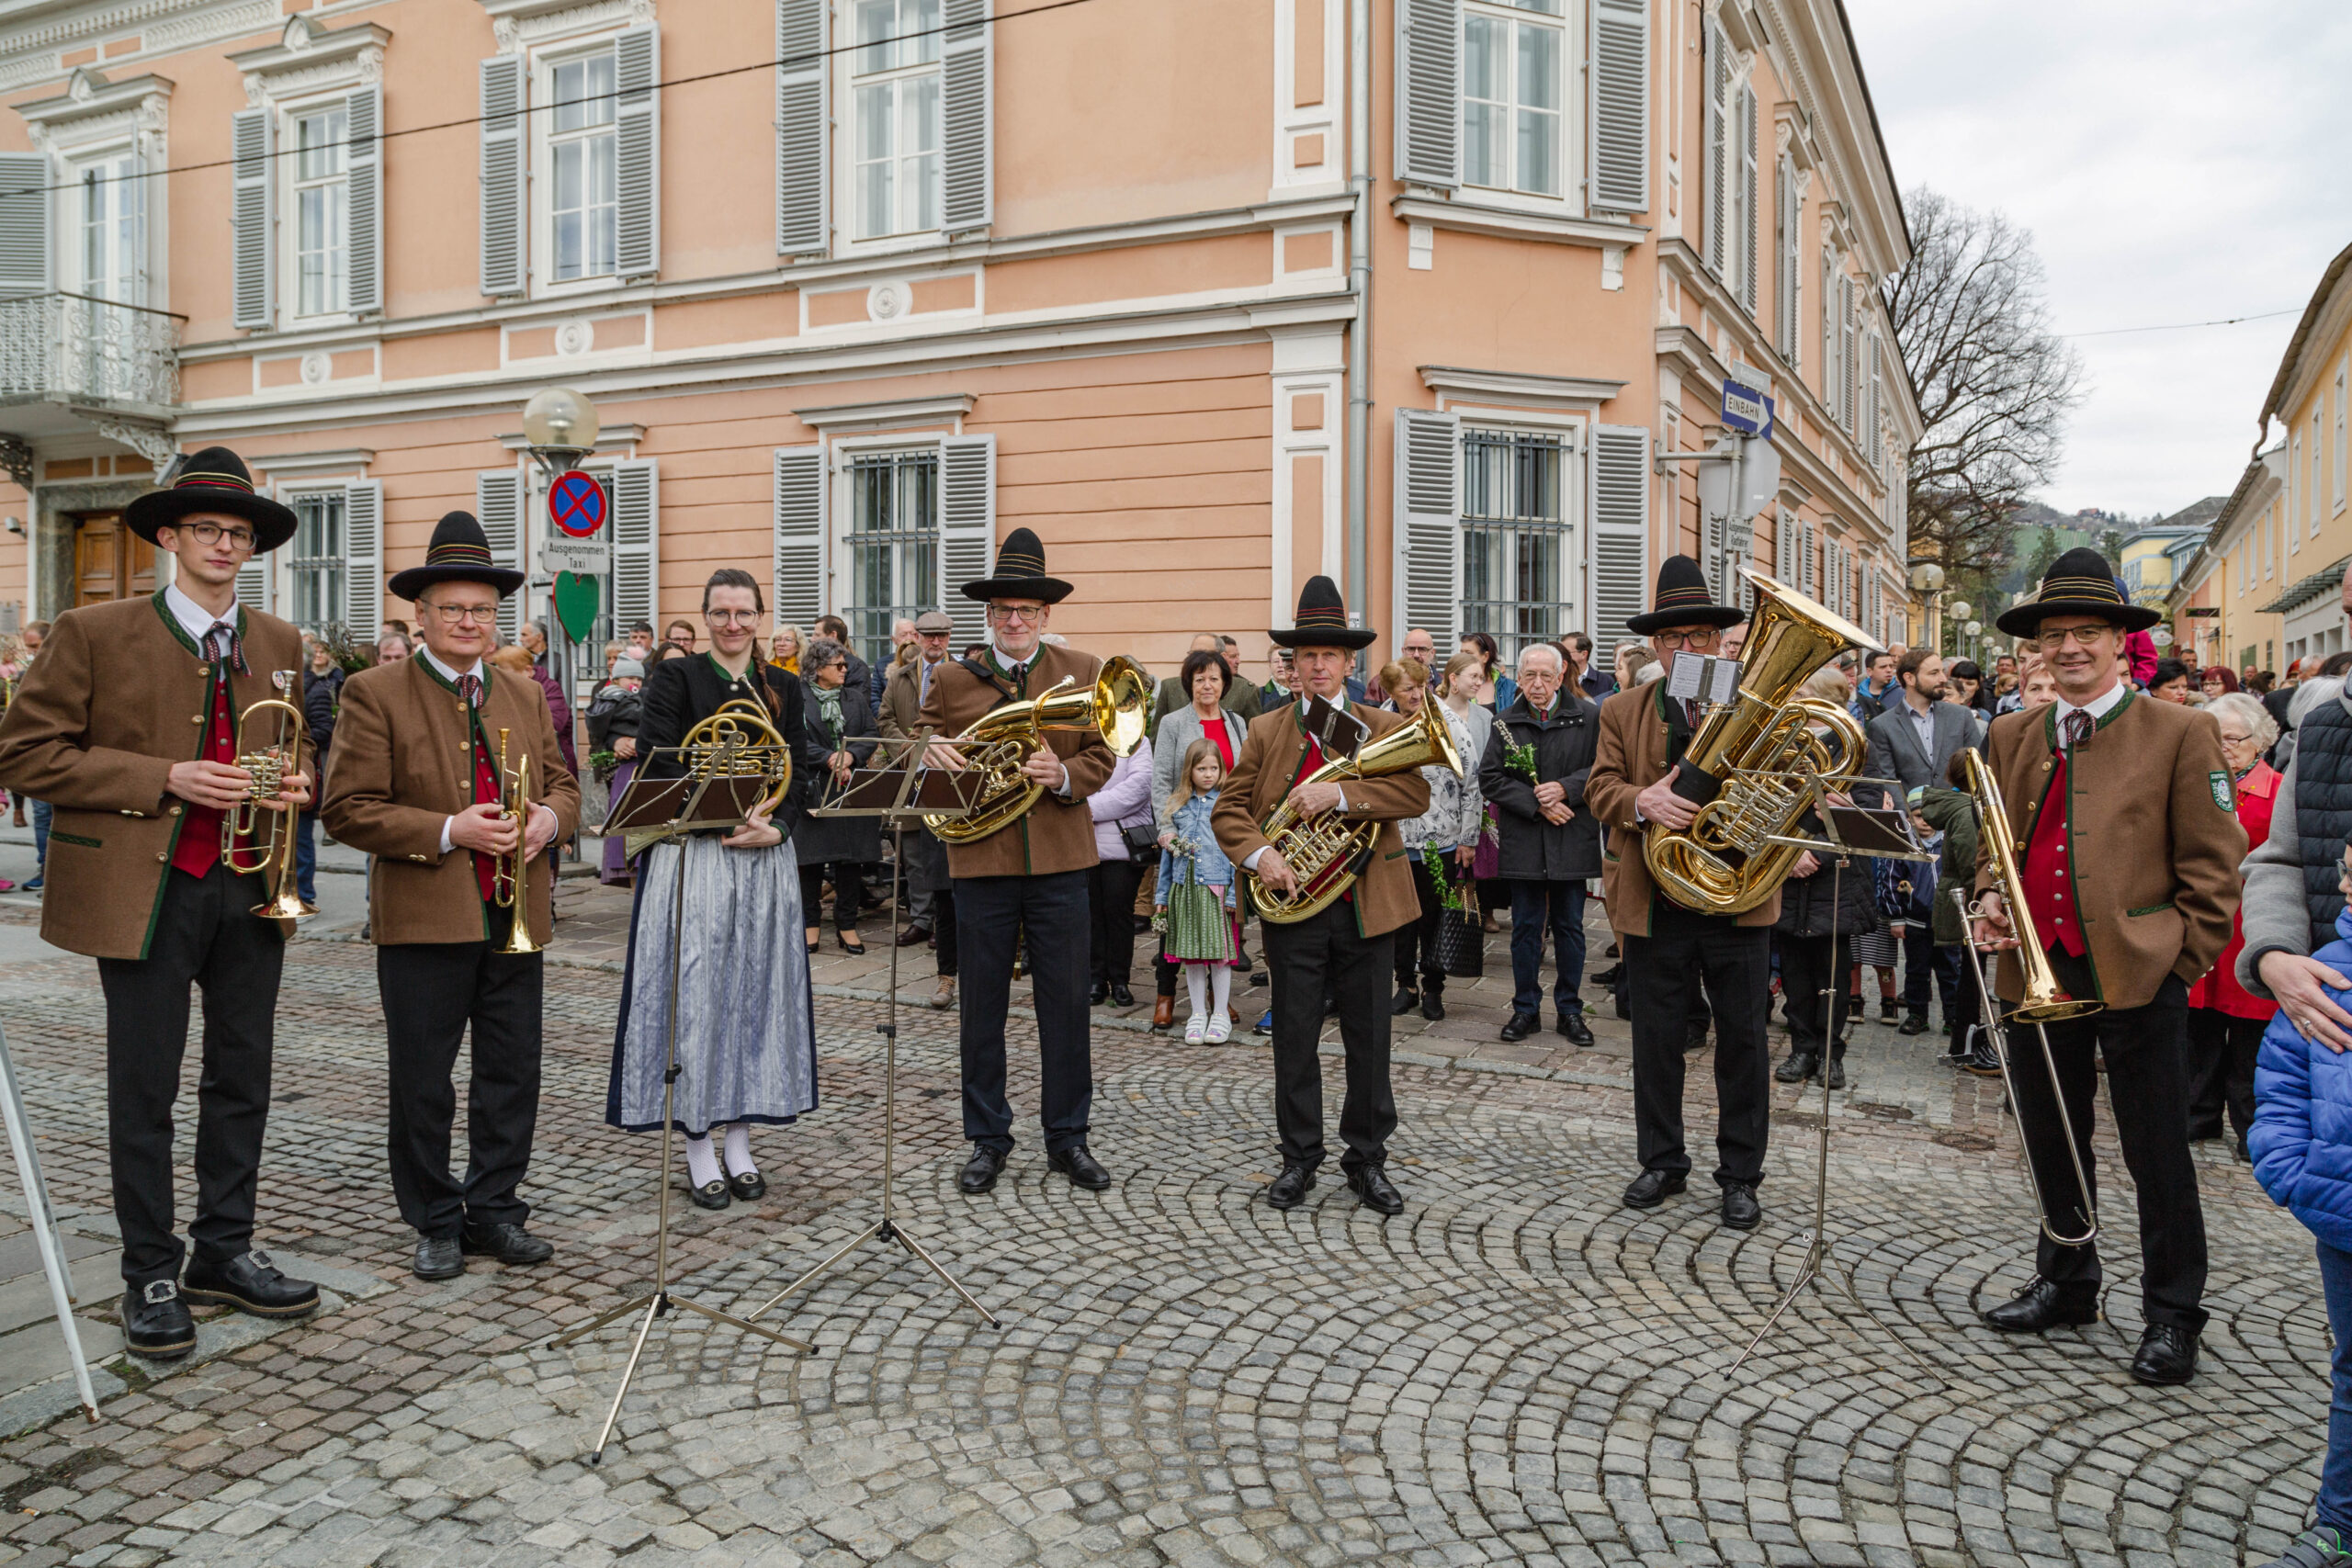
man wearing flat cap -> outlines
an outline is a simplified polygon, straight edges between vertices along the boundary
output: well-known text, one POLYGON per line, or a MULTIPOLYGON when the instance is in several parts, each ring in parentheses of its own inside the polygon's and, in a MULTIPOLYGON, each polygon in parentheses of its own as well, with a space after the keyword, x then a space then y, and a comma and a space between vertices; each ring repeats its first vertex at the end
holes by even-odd
POLYGON ((522 1267, 546 1260, 553 1247, 526 1229, 530 1207, 517 1195, 532 1150, 540 1086, 544 954, 513 951, 519 923, 534 944, 550 941, 555 866, 545 852, 577 827, 579 789, 562 757, 544 691, 528 676, 490 665, 500 601, 522 585, 525 574, 495 565, 484 531, 471 514, 452 511, 436 525, 424 563, 392 576, 389 592, 416 604, 420 645, 413 658, 355 673, 345 683, 322 818, 336 840, 372 854, 368 906, 388 1036, 390 1171, 402 1218, 417 1235, 412 1272, 428 1281, 457 1276, 468 1253, 522 1267), (455 1060, 470 1024, 469 1162, 461 1179, 450 1170, 455 1060), (501 801, 527 760, 528 820, 518 829, 501 801))
MULTIPOLYGON (((271 1091, 275 1013, 288 922, 265 918, 266 878, 232 868, 224 817, 248 799, 253 778, 235 760, 280 739, 266 713, 240 748, 238 716, 265 698, 300 702, 300 636, 292 625, 237 603, 238 570, 294 535, 294 513, 256 491, 244 463, 218 446, 189 457, 170 486, 131 502, 126 525, 174 560, 170 582, 151 597, 88 605, 61 614, 0 726, 0 784, 54 807, 41 933, 51 944, 96 958, 107 1007, 107 1112, 114 1208, 122 1240, 123 1328, 129 1350, 150 1359, 177 1359, 194 1348, 197 1331, 186 1302, 220 1303, 264 1318, 300 1316, 317 1306, 317 1286, 285 1276, 253 1244, 258 1167, 271 1091), (205 1018, 195 1153, 197 1207, 184 1248, 174 1222, 173 1114, 189 1026, 191 982, 203 991, 205 1018)), ((311 799, 306 726, 297 721, 284 734, 297 753, 270 811, 295 809, 311 799)), ((266 844, 236 838, 235 864, 255 864, 266 844)))

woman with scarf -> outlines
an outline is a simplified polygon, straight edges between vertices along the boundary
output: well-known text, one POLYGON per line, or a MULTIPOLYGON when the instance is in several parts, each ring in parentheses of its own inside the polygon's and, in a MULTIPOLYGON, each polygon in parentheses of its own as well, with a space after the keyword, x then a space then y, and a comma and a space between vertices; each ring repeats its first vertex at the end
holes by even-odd
MULTIPOLYGON (((803 657, 803 723, 814 758, 809 799, 813 807, 842 793, 854 769, 864 765, 874 750, 878 731, 865 682, 852 680, 846 647, 836 639, 814 638, 803 657)), ((861 956, 865 950, 857 930, 865 870, 880 860, 880 818, 874 817, 827 817, 805 816, 792 836, 799 867, 807 952, 812 956, 820 947, 821 890, 829 875, 833 886, 835 941, 844 952, 861 956)))

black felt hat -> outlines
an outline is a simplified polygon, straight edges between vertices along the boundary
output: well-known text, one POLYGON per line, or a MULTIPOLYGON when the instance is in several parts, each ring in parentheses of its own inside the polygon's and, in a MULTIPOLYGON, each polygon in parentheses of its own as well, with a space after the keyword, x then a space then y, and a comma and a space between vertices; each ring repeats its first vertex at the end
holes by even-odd
POLYGON ((1702 565, 1688 556, 1677 555, 1668 558, 1660 566, 1651 612, 1629 618, 1626 627, 1640 636, 1648 636, 1669 627, 1700 625, 1728 627, 1747 618, 1746 613, 1735 607, 1714 604, 1702 565))
POLYGON ((461 510, 447 512, 435 526, 424 563, 393 575, 386 586, 395 597, 415 602, 426 588, 444 581, 474 581, 493 587, 503 599, 526 581, 526 573, 496 565, 487 536, 476 517, 461 510))
POLYGON ((242 518, 254 528, 256 554, 284 545, 296 532, 297 521, 292 510, 255 491, 249 468, 230 449, 215 446, 188 457, 168 488, 150 491, 130 502, 124 520, 134 533, 153 544, 160 527, 176 525, 184 516, 198 513, 221 513, 242 518))
POLYGON ((1277 647, 1295 649, 1302 648, 1332 648, 1354 651, 1369 646, 1378 635, 1368 627, 1350 627, 1343 598, 1333 580, 1319 574, 1310 578, 1300 592, 1293 629, 1269 631, 1270 640, 1277 647))
POLYGON ((2044 576, 2034 597, 2014 605, 1996 618, 1996 626, 2004 633, 2017 637, 2032 637, 2044 617, 2054 615, 2089 615, 2102 616, 2129 632, 2143 630, 2164 618, 2156 608, 2132 604, 2115 581, 2112 566, 2096 550, 2078 547, 2061 555, 2044 576))
POLYGON ((1057 604, 1073 590, 1069 582, 1046 575, 1043 546, 1033 531, 1026 527, 1016 527, 998 548, 994 576, 965 583, 961 592, 968 598, 983 602, 997 599, 1035 599, 1047 604, 1057 604))

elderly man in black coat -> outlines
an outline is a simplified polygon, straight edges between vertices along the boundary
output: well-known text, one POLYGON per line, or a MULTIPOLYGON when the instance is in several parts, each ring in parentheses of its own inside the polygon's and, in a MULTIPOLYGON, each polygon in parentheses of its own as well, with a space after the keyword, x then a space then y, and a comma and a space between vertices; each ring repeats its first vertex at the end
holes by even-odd
POLYGON ((1498 874, 1512 889, 1513 1013, 1499 1033, 1504 1042, 1521 1041, 1540 1026, 1540 971, 1546 926, 1550 927, 1556 961, 1555 991, 1558 1032, 1581 1048, 1595 1041, 1583 1017, 1580 990, 1586 949, 1583 919, 1587 879, 1600 874, 1600 823, 1583 803, 1586 782, 1597 750, 1599 708, 1572 686, 1565 690, 1565 662, 1556 646, 1534 642, 1519 656, 1517 699, 1498 714, 1480 766, 1480 787, 1496 808, 1500 829, 1498 874))

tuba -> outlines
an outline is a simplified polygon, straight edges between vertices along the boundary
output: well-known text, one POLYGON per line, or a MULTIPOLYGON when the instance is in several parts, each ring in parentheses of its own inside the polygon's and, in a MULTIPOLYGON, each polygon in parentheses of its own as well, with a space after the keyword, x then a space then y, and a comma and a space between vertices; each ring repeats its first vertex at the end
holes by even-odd
POLYGON ((984 781, 982 793, 969 814, 959 818, 926 816, 925 824, 939 840, 951 844, 971 843, 1002 829, 1029 811, 1043 793, 1043 786, 1021 773, 1022 763, 1038 749, 1046 731, 1095 731, 1114 754, 1124 757, 1134 752, 1145 735, 1154 687, 1133 660, 1117 655, 1102 664, 1091 687, 1080 688, 1068 676, 1036 699, 1005 704, 987 713, 964 735, 948 743, 964 750, 967 769, 977 771, 984 781))
MULTIPOLYGON (((1250 896, 1262 920, 1288 924, 1306 919, 1340 898, 1354 885, 1383 824, 1369 820, 1342 821, 1329 814, 1304 818, 1286 797, 1265 824, 1264 835, 1298 877, 1297 888, 1290 894, 1279 894, 1252 877, 1250 896)), ((1417 718, 1367 742, 1353 759, 1329 759, 1301 783, 1337 783, 1396 774, 1435 762, 1461 775, 1464 767, 1437 700, 1425 696, 1417 718)))
POLYGON ((1693 734, 1681 761, 1685 775, 1697 773, 1721 784, 1687 828, 1647 827, 1643 850, 1645 863, 1660 888, 1678 904, 1704 914, 1733 915, 1753 908, 1773 896, 1803 851, 1771 841, 1788 835, 1813 801, 1812 780, 1837 790, 1856 777, 1866 755, 1863 728, 1843 708, 1816 699, 1791 699, 1804 680, 1849 645, 1880 651, 1876 639, 1826 607, 1758 572, 1741 568, 1758 597, 1752 632, 1743 652, 1742 682, 1736 699, 1713 708, 1693 734))
MULTIPOLYGON (((249 912, 268 919, 300 919, 307 915, 294 885, 293 854, 297 830, 292 810, 270 810, 299 758, 299 738, 307 728, 307 716, 288 700, 271 698, 255 701, 239 714, 234 737, 235 766, 251 775, 245 799, 222 815, 221 860, 234 874, 263 874, 268 879, 270 897, 249 912), (278 737, 272 744, 257 750, 247 750, 247 730, 256 715, 270 711, 277 713, 278 737), (261 837, 261 852, 250 863, 239 860, 237 839, 261 837)), ((272 672, 279 690, 292 689, 298 671, 272 672)))

